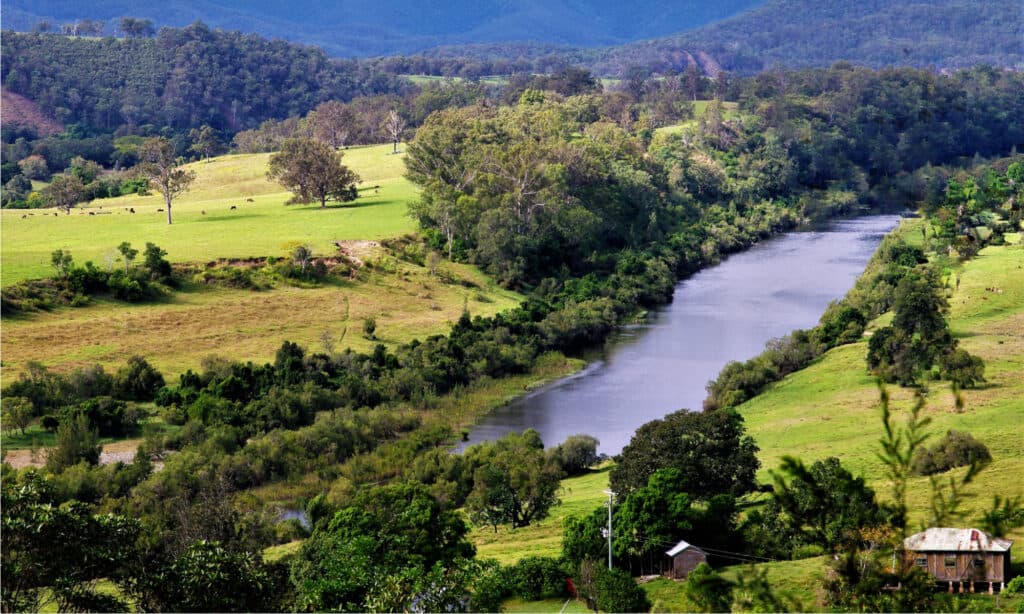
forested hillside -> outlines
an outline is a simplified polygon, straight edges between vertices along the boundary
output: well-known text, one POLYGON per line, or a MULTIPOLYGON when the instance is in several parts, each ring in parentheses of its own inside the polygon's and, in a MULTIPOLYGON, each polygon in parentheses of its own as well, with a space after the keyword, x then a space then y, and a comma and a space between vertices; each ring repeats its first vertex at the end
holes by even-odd
POLYGON ((400 91, 409 84, 397 78, 375 74, 356 62, 330 59, 322 50, 194 24, 182 29, 164 29, 154 38, 83 38, 49 34, 3 33, 3 87, 31 99, 63 123, 80 123, 102 131, 112 131, 120 125, 135 127, 147 124, 179 130, 203 124, 231 132, 257 126, 264 120, 304 114, 324 100, 349 100, 356 96, 400 91))
POLYGON ((847 61, 871 67, 902 65, 947 69, 986 64, 1021 69, 1024 65, 1024 12, 1019 2, 1000 0, 941 0, 930 2, 911 0, 868 0, 861 2, 844 2, 836 0, 773 0, 728 20, 673 37, 629 45, 600 54, 593 67, 599 74, 612 74, 634 65, 654 70, 686 67, 664 63, 674 50, 700 50, 712 55, 725 70, 749 74, 777 65, 791 67, 828 65, 837 61, 847 61))
POLYGON ((180 27, 198 20, 216 26, 321 46, 336 57, 361 57, 413 52, 442 44, 508 41, 529 41, 584 46, 618 44, 690 29, 719 20, 760 4, 764 0, 722 0, 715 2, 688 0, 659 4, 640 1, 591 0, 587 2, 526 0, 517 2, 459 0, 440 3, 405 0, 350 0, 338 3, 219 0, 155 2, 151 1, 105 0, 84 4, 62 0, 11 0, 2 6, 4 27, 27 31, 45 20, 58 30, 63 24, 87 18, 105 21, 105 33, 115 33, 120 17, 128 15, 151 19, 158 26, 180 27))
POLYGON ((827 66, 840 60, 871 67, 902 66, 943 69, 963 68, 981 64, 1020 69, 1024 66, 1024 18, 1020 3, 1004 0, 918 2, 914 0, 847 2, 806 0, 772 0, 725 20, 666 37, 599 49, 568 48, 542 44, 504 43, 440 47, 409 58, 385 61, 406 70, 446 75, 505 74, 512 69, 542 72, 565 63, 583 65, 601 77, 629 77, 633 72, 671 74, 695 66, 707 74, 720 68, 735 74, 752 74, 777 65, 786 67, 827 66))

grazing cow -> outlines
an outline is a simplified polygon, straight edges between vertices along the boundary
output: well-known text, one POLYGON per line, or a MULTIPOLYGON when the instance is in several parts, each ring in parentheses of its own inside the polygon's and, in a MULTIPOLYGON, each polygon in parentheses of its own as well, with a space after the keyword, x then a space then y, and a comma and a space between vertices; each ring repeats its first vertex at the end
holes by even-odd
POLYGON ((230 210, 235 210, 238 208, 234 205, 232 205, 231 207, 230 205, 230 210))
POLYGON ((55 216, 56 218, 58 215, 56 212, 52 214, 55 216))
POLYGON ((136 213, 135 212, 134 208, 128 208, 128 211, 132 214, 136 213))
POLYGON ((161 208, 159 208, 155 211, 158 212, 162 212, 165 211, 161 208))
POLYGON ((205 210, 201 210, 201 215, 205 216, 206 214, 205 210))
POLYGON ((246 201, 247 202, 253 202, 255 201, 251 198, 247 198, 246 201))
POLYGON ((25 215, 24 213, 21 217, 22 219, 26 219, 27 217, 26 213, 25 215))
POLYGON ((88 212, 88 215, 93 216, 96 214, 93 212, 88 212))

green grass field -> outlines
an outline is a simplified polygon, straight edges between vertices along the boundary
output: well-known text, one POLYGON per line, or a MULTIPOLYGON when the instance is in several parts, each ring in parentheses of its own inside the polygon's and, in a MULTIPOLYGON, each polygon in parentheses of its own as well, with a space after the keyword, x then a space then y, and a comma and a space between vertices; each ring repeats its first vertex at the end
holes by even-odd
MULTIPOLYGON (((267 361, 285 339, 320 352, 326 335, 339 351, 349 347, 363 352, 379 342, 392 347, 422 336, 445 332, 466 307, 474 315, 489 315, 516 306, 523 297, 498 287, 474 267, 444 262, 441 267, 453 280, 475 283, 475 289, 444 281, 424 267, 397 260, 371 244, 363 242, 352 249, 375 266, 361 271, 356 281, 334 281, 312 289, 284 285, 265 292, 188 285, 161 301, 135 305, 100 298, 86 308, 65 308, 4 319, 2 353, 4 376, 13 377, 32 359, 62 371, 96 362, 114 370, 135 353, 146 357, 174 381, 178 373, 197 367, 204 356, 215 354, 238 360, 267 361), (376 339, 363 338, 362 321, 371 316, 377 321, 376 339)), ((317 255, 335 255, 334 241, 366 241, 401 235, 415 229, 414 220, 406 215, 407 203, 417 195, 414 186, 403 178, 403 155, 392 155, 390 145, 349 148, 342 159, 364 179, 360 199, 346 206, 283 206, 290 195, 264 177, 269 154, 228 155, 190 165, 198 176, 191 190, 174 203, 174 225, 167 226, 159 195, 99 200, 69 215, 40 211, 22 220, 23 211, 2 211, 2 247, 3 283, 52 274, 49 252, 58 248, 69 249, 79 263, 91 259, 101 267, 114 265, 117 244, 127 240, 140 248, 149 240, 167 250, 170 261, 203 262, 224 258, 284 256, 295 242, 310 244, 317 255)))
POLYGON ((171 262, 203 262, 220 258, 239 258, 285 255, 289 245, 298 242, 309 244, 318 255, 334 253, 333 241, 379 239, 414 231, 416 222, 406 214, 408 201, 416 197, 416 188, 404 178, 404 155, 391 154, 392 145, 352 147, 344 151, 343 162, 361 175, 360 197, 352 203, 332 204, 324 211, 318 205, 284 206, 291 194, 265 177, 268 154, 227 155, 188 165, 198 176, 191 189, 173 202, 174 223, 167 226, 161 197, 156 192, 146 197, 130 196, 97 200, 75 209, 69 216, 50 209, 29 211, 3 210, 0 214, 2 284, 51 275, 50 254, 58 248, 70 250, 78 264, 90 260, 100 267, 112 266, 121 241, 128 241, 140 249, 149 241, 165 249, 171 262))

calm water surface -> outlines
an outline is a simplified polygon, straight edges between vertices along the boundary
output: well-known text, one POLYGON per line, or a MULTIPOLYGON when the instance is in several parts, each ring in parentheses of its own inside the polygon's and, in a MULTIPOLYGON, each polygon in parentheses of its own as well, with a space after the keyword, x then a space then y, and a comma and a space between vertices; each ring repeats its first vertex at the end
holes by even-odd
POLYGON ((555 445, 574 433, 587 433, 600 439, 600 452, 618 454, 639 425, 681 408, 700 409, 706 395, 705 386, 730 360, 746 360, 760 353, 769 339, 815 325, 829 302, 846 295, 884 235, 896 225, 900 217, 886 214, 836 222, 819 231, 793 232, 757 245, 687 279, 676 287, 673 302, 651 313, 646 323, 626 328, 607 344, 603 358, 579 373, 523 397, 486 415, 472 430, 466 446, 529 428, 537 429, 546 445, 555 445))

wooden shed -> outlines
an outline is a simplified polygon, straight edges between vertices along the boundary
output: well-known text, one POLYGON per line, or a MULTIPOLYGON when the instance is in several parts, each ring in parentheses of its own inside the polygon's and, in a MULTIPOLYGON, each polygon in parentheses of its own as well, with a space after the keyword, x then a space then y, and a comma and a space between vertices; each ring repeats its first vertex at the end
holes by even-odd
POLYGON ((1001 591, 1009 579, 1012 541, 993 537, 978 529, 930 528, 905 539, 904 546, 908 559, 948 588, 949 592, 956 590, 973 592, 979 588, 984 589, 986 584, 990 595, 997 585, 1001 591))
POLYGON ((666 552, 667 557, 664 569, 663 575, 675 579, 685 579, 688 575, 694 569, 702 562, 706 562, 707 556, 705 552, 685 541, 680 541, 671 549, 666 552))

